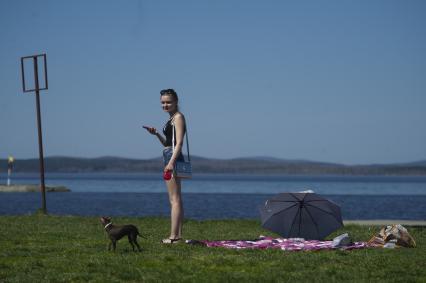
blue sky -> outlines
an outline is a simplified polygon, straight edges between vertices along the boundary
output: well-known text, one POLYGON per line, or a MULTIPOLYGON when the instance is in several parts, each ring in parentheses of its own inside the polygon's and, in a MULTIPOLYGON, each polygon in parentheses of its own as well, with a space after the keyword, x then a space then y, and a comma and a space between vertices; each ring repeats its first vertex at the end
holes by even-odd
POLYGON ((22 92, 19 57, 41 53, 47 53, 49 90, 41 93, 42 119, 45 156, 61 155, 82 157, 117 156, 136 158, 158 157, 161 152, 160 144, 140 127, 145 124, 161 128, 167 117, 162 111, 159 102, 159 90, 174 87, 180 96, 181 108, 188 120, 191 154, 217 158, 229 158, 249 156, 270 156, 289 159, 303 159, 351 164, 406 162, 426 159, 426 51, 426 1, 398 1, 383 0, 363 1, 330 0, 320 1, 16 1, 0 1, 0 157, 5 158, 10 154, 20 158, 38 157, 35 103, 34 95, 22 92))

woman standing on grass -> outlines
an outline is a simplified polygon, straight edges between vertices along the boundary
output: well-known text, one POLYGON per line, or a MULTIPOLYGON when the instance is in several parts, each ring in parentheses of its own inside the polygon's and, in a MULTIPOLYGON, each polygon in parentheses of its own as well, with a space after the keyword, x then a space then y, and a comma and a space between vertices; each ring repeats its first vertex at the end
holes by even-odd
MULTIPOLYGON (((144 126, 147 131, 158 138, 161 143, 165 148, 163 152, 164 164, 164 173, 173 172, 176 161, 184 160, 182 153, 183 140, 186 130, 185 116, 179 111, 178 104, 178 97, 176 92, 172 89, 165 89, 160 92, 160 99, 163 111, 169 114, 169 118, 163 128, 164 137, 153 127, 144 126), (173 131, 175 134, 175 144, 174 151, 172 151, 173 131)), ((181 194, 181 179, 173 175, 170 180, 165 180, 168 191, 169 199, 171 207, 171 227, 170 236, 161 242, 165 244, 171 244, 179 242, 182 238, 182 229, 184 212, 181 194)))

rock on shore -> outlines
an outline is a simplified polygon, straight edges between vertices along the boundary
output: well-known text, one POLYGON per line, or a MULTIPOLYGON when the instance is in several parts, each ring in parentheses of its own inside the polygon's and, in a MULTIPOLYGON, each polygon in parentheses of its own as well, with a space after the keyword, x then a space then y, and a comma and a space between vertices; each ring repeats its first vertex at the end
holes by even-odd
MULTIPOLYGON (((11 186, 4 185, 0 185, 0 193, 3 192, 40 192, 40 185, 37 185, 30 184, 26 185, 9 185, 11 186)), ((46 192, 71 192, 69 191, 71 190, 64 186, 51 186, 47 185, 45 186, 46 192)))

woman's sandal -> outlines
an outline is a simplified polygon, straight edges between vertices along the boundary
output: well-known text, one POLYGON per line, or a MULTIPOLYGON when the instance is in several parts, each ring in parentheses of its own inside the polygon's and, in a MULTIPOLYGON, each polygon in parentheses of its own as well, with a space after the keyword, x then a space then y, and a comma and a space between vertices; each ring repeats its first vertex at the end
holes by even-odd
POLYGON ((163 239, 161 242, 161 243, 166 244, 174 244, 178 243, 183 239, 181 238, 174 238, 176 239, 166 238, 168 239, 163 239))

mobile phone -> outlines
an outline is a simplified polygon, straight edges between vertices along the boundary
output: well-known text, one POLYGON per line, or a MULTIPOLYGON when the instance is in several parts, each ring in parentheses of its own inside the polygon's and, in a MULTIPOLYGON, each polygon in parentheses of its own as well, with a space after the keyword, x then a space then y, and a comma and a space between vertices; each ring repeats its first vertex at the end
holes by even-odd
POLYGON ((152 127, 146 126, 144 126, 142 127, 148 130, 152 127))

